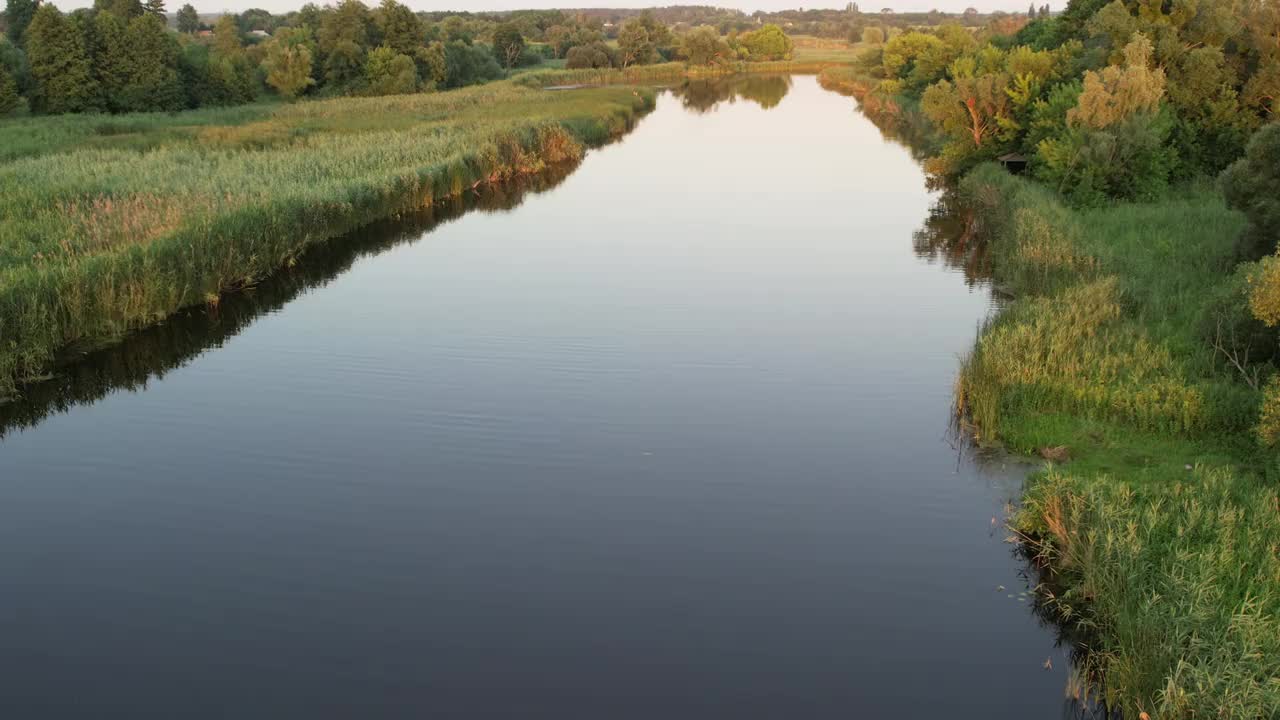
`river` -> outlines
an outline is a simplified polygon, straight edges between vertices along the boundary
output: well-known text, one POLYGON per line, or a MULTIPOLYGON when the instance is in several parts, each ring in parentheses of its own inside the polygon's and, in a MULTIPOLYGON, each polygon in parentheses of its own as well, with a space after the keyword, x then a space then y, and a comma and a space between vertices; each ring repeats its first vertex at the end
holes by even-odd
POLYGON ((999 526, 1027 468, 963 451, 948 433, 956 364, 995 302, 983 275, 929 243, 937 197, 911 154, 811 77, 766 78, 668 93, 628 137, 588 155, 578 168, 358 232, 312 254, 281 276, 81 360, 0 413, 0 713, 11 718, 1066 718, 1069 659, 1025 594, 1033 582, 999 526))

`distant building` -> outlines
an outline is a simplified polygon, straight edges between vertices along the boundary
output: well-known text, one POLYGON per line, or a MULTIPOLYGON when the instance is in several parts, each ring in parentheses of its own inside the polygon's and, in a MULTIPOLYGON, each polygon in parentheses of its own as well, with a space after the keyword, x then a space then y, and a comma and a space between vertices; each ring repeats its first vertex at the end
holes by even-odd
POLYGON ((247 33, 248 37, 262 38, 266 38, 270 37, 270 33, 262 30, 252 30, 247 33))

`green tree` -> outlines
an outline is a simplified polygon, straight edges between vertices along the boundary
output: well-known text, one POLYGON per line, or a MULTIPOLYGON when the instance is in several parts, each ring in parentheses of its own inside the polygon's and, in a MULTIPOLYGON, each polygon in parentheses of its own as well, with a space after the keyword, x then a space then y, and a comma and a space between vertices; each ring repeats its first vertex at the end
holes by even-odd
POLYGON ((618 36, 619 59, 624 68, 634 64, 643 64, 651 62, 656 55, 656 47, 644 23, 638 17, 630 19, 623 24, 618 36))
POLYGON ((415 54, 414 59, 418 69, 420 81, 429 85, 430 90, 447 84, 448 74, 447 57, 444 43, 437 41, 418 49, 415 54))
POLYGON ((1145 36, 1138 33, 1124 49, 1125 66, 1110 66, 1098 72, 1088 71, 1084 74, 1084 88, 1076 108, 1067 114, 1068 124, 1096 129, 1102 129, 1116 124, 1137 114, 1155 112, 1165 91, 1166 79, 1163 69, 1151 68, 1152 44, 1145 36))
POLYGON ((750 59, 772 61, 790 59, 793 51, 793 43, 790 37, 786 35, 780 27, 774 24, 766 24, 759 29, 743 36, 742 42, 750 54, 750 59))
POLYGON ((16 80, 11 75, 5 66, 0 65, 0 118, 11 113, 19 106, 20 102, 16 80))
POLYGON ((126 109, 136 111, 171 111, 181 109, 185 102, 178 72, 178 47, 168 32, 163 20, 152 13, 131 19, 127 31, 128 43, 131 49, 132 58, 128 84, 124 90, 123 104, 126 109))
POLYGON ((862 33, 861 38, 863 43, 873 45, 879 45, 883 43, 885 39, 884 29, 876 26, 865 27, 862 33))
POLYGON ((167 22, 167 17, 166 8, 164 0, 145 0, 143 3, 144 12, 167 22))
POLYGON ((500 25, 495 29, 493 36, 493 47, 495 55, 505 68, 511 69, 519 59, 525 48, 525 41, 518 26, 514 23, 508 22, 500 25))
POLYGON ((594 69, 609 68, 617 66, 619 62, 613 49, 600 40, 589 44, 576 46, 569 49, 566 55, 566 67, 570 69, 594 69))
POLYGON ((701 26, 686 33, 682 39, 680 47, 680 55, 693 65, 709 65, 715 63, 721 63, 732 59, 736 54, 721 37, 717 30, 709 26, 701 26))
MULTIPOLYGON (((1224 171, 1219 179, 1219 185, 1228 204, 1244 213, 1249 223, 1244 236, 1246 257, 1253 259, 1265 254, 1275 253, 1280 242, 1280 124, 1273 123, 1256 132, 1249 142, 1244 155, 1224 171)), ((1260 318, 1273 324, 1280 322, 1280 304, 1260 318)), ((1275 291, 1280 293, 1280 284, 1275 291)))
POLYGON ((365 67, 365 77, 367 93, 371 95, 389 95, 413 93, 417 88, 418 79, 415 63, 410 56, 397 53, 392 48, 382 46, 369 52, 365 67))
POLYGON ((97 45, 93 69, 107 108, 113 112, 124 112, 132 109, 125 100, 125 90, 130 84, 134 66, 133 51, 130 45, 128 22, 110 11, 99 11, 94 18, 95 39, 97 45))
POLYGON ((110 12, 126 22, 135 17, 143 15, 146 10, 141 0, 95 0, 94 5, 95 12, 110 12))
POLYGON ((313 68, 312 52, 309 46, 309 31, 305 28, 281 28, 268 44, 267 51, 263 66, 266 71, 266 82, 284 97, 291 99, 298 97, 309 87, 315 84, 312 74, 313 68))
POLYGON ((194 34, 199 31, 200 23, 198 13, 192 5, 187 3, 180 8, 176 15, 176 22, 178 31, 187 34, 194 34))
POLYGON ((347 90, 355 86, 363 77, 365 57, 365 53, 362 47, 353 41, 349 40, 342 40, 325 54, 324 73, 324 79, 326 86, 347 90))
POLYGON ((478 45, 471 45, 460 39, 448 41, 445 45, 446 73, 445 87, 452 88, 461 87, 481 83, 500 78, 503 73, 496 59, 488 48, 478 45))
POLYGON ((51 114, 88 111, 100 108, 99 89, 93 75, 88 52, 83 37, 72 22, 51 4, 43 4, 36 12, 25 34, 27 57, 34 84, 31 100, 34 111, 51 114))
POLYGON ((31 22, 37 10, 40 0, 7 0, 4 14, 7 26, 6 31, 7 36, 13 44, 21 46, 23 42, 23 35, 31 22))
POLYGON ((933 123, 963 143, 965 154, 980 151, 995 138, 1005 139, 1002 133, 1010 117, 1010 79, 1007 74, 999 73, 977 75, 965 73, 951 81, 941 80, 927 89, 922 98, 921 107, 933 123))
POLYGON ((421 21, 411 9, 395 0, 383 0, 375 14, 375 21, 381 34, 382 44, 401 54, 413 56, 422 45, 425 39, 425 31, 421 21))
POLYGON ((216 21, 213 31, 214 36, 213 47, 216 54, 222 58, 228 58, 241 54, 243 49, 243 41, 239 27, 234 18, 228 14, 224 14, 216 21))
POLYGON ((318 46, 321 53, 326 56, 333 52, 343 43, 351 43, 358 47, 362 53, 367 46, 369 39, 371 20, 368 8, 358 0, 343 0, 336 7, 324 13, 317 36, 318 46))

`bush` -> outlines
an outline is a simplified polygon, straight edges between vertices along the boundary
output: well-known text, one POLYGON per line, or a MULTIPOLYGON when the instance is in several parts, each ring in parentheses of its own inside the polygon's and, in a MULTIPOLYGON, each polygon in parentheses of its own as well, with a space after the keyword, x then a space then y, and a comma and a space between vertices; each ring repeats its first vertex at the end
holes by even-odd
POLYGON ((1245 214, 1249 224, 1242 238, 1241 253, 1250 260, 1275 252, 1280 238, 1280 125, 1272 124, 1257 132, 1248 144, 1244 156, 1225 170, 1220 177, 1219 185, 1229 205, 1245 214))
POLYGON ((616 51, 603 42, 594 42, 590 44, 570 48, 566 56, 566 69, 605 69, 619 66, 616 51))

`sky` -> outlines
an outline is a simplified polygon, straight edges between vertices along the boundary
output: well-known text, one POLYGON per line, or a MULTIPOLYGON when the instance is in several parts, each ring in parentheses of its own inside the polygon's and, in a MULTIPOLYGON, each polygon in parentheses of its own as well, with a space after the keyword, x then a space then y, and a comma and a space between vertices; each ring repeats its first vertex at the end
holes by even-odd
MULTIPOLYGON (((740 9, 745 11, 794 9, 798 7, 811 8, 844 8, 848 0, 819 0, 807 3, 802 0, 689 0, 683 3, 676 0, 401 0, 414 10, 458 10, 481 11, 575 7, 636 8, 684 4, 710 5, 740 9)), ((968 7, 974 7, 981 11, 1026 11, 1028 0, 862 0, 859 4, 864 11, 890 7, 900 11, 927 11, 933 9, 949 12, 961 12, 968 7)), ((189 0, 200 13, 237 12, 253 7, 262 8, 274 13, 287 12, 303 5, 308 0, 189 0)), ((59 9, 68 10, 91 5, 93 0, 51 0, 59 9)), ((172 10, 187 0, 168 0, 172 10)), ((1054 2, 1050 5, 1057 9, 1061 3, 1054 2)), ((376 4, 376 0, 366 0, 366 4, 376 4)), ((317 0, 318 4, 326 4, 325 0, 317 0)))

